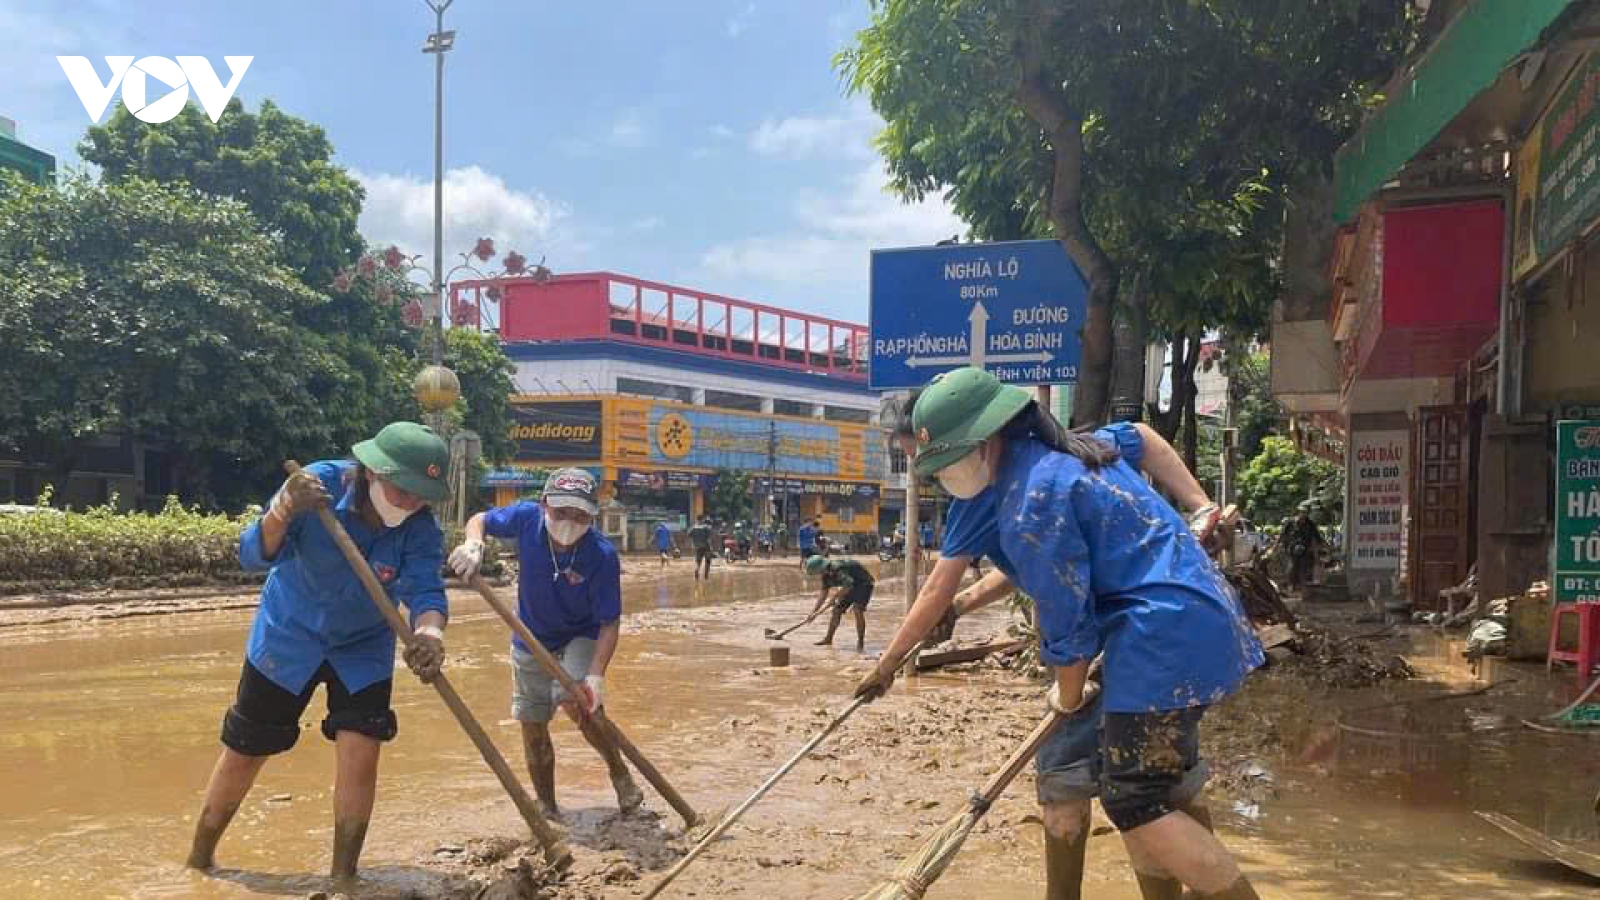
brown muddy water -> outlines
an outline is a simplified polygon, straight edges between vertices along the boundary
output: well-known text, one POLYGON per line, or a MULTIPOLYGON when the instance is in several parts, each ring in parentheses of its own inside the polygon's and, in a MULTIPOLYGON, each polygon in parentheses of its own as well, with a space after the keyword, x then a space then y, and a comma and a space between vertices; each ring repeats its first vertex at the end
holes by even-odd
MULTIPOLYGON (((268 765, 219 850, 219 877, 203 877, 180 867, 239 669, 251 613, 232 611, 6 629, 0 645, 0 898, 302 896, 323 888, 331 830, 332 752, 316 729, 321 699, 314 700, 299 745, 268 765)), ((1472 810, 1497 810, 1562 838, 1595 839, 1594 794, 1600 783, 1600 740, 1536 734, 1514 720, 1558 706, 1541 674, 1475 698, 1410 706, 1374 705, 1460 687, 1425 682, 1368 691, 1321 690, 1263 675, 1208 721, 1218 734, 1219 785, 1210 795, 1225 839, 1266 897, 1542 898, 1595 895, 1597 885, 1538 858, 1476 820, 1472 810)), ((793 569, 771 566, 715 576, 697 587, 680 562, 663 578, 626 585, 627 631, 607 685, 611 715, 703 813, 727 808, 759 783, 845 695, 862 664, 848 618, 834 649, 812 648, 819 623, 791 635, 794 666, 769 670, 762 629, 797 623, 814 596, 793 569)), ((803 764, 667 895, 687 897, 842 897, 871 885, 951 811, 1012 746, 987 731, 997 683, 1022 699, 1033 691, 1003 673, 927 676, 868 708, 842 731, 837 748, 803 764), (936 746, 895 746, 924 709, 950 710, 972 724, 942 732, 936 746)), ((420 862, 474 837, 523 833, 510 802, 432 692, 401 672, 395 683, 401 736, 384 750, 377 807, 363 862, 370 889, 386 896, 429 896, 440 876, 420 862)), ((1015 785, 929 897, 1035 898, 1042 892, 1030 778, 1015 785)), ((523 769, 516 727, 510 720, 505 627, 472 596, 457 591, 449 640, 451 677, 520 775, 523 769)), ((559 789, 582 846, 615 803, 603 770, 569 724, 557 724, 559 789)), ((1092 840, 1086 895, 1121 900, 1138 897, 1119 841, 1108 833, 1092 840)), ((636 897, 667 863, 680 821, 651 793, 663 831, 642 879, 599 890, 595 896, 636 897)), ((898 581, 885 581, 869 615, 868 659, 882 647, 902 609, 898 581)), ((962 623, 973 635, 1003 628, 1005 614, 995 609, 962 623)))

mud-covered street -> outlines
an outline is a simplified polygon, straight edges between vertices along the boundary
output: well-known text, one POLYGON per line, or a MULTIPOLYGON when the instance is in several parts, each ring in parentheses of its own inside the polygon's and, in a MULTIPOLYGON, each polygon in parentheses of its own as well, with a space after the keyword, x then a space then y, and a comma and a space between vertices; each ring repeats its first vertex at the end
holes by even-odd
MULTIPOLYGON (((332 750, 315 729, 321 701, 314 701, 297 748, 269 765, 219 850, 220 871, 205 877, 180 866, 240 663, 249 610, 223 610, 20 624, 0 629, 0 687, 8 722, 0 732, 0 895, 16 898, 305 896, 326 891, 332 750)), ((1380 704, 1464 689, 1414 639, 1379 634, 1375 659, 1406 649, 1421 677, 1364 689, 1333 687, 1314 658, 1256 674, 1244 693, 1207 718, 1207 749, 1218 774, 1208 795, 1226 842, 1268 897, 1564 897, 1596 887, 1514 844, 1476 820, 1473 810, 1502 811, 1560 837, 1594 838, 1588 791, 1569 791, 1600 776, 1587 739, 1544 735, 1522 728, 1509 711, 1544 708, 1548 684, 1531 676, 1469 698, 1383 708, 1380 704)), ((612 715, 701 812, 713 817, 740 800, 843 704, 855 676, 887 639, 902 607, 900 581, 888 572, 870 612, 867 653, 812 647, 820 622, 792 635, 793 666, 771 669, 762 629, 798 622, 813 599, 792 563, 723 569, 697 588, 680 562, 664 573, 637 559, 625 590, 628 616, 608 702, 612 715)), ((789 776, 671 889, 667 897, 847 897, 877 882, 926 834, 950 817, 1042 714, 1042 687, 995 666, 920 677, 860 713, 789 776)), ((396 682, 400 737, 385 749, 361 896, 472 898, 487 881, 513 882, 525 826, 433 693, 403 674, 396 682)), ((558 781, 577 861, 567 883, 548 896, 621 898, 639 895, 689 845, 678 818, 652 793, 645 814, 618 821, 605 772, 569 724, 557 725, 558 781)), ((988 817, 929 897, 1031 898, 1039 895, 1041 843, 1030 775, 1023 776, 988 817)), ((448 667, 456 684, 522 775, 517 729, 508 717, 507 645, 503 627, 476 597, 454 591, 448 667)), ((1138 896, 1119 841, 1099 814, 1085 893, 1109 899, 1138 896)), ((993 608, 961 622, 962 641, 1005 630, 1007 612, 993 608)))

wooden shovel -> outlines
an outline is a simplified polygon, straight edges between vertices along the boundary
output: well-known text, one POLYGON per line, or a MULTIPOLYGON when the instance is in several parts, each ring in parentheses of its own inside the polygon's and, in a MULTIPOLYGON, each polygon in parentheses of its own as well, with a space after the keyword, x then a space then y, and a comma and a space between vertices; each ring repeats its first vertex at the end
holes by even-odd
MULTIPOLYGON (((541 847, 546 862, 558 870, 569 868, 573 860, 561 837, 551 826, 518 781, 511 769, 442 671, 434 678, 432 685, 480 753, 514 803, 541 847)), ((383 617, 405 646, 409 646, 415 639, 410 625, 401 615, 360 550, 331 510, 324 504, 316 508, 319 519, 345 557, 383 617)), ((300 471, 300 466, 292 459, 283 466, 292 475, 300 471)))
MULTIPOLYGON (((608 716, 603 707, 589 714, 603 740, 613 745, 623 754, 684 820, 690 829, 699 823, 699 815, 608 716)), ((470 581, 472 586, 511 629, 545 670, 581 708, 582 691, 556 658, 540 642, 509 606, 495 594, 494 590, 480 575, 474 574, 470 581)))

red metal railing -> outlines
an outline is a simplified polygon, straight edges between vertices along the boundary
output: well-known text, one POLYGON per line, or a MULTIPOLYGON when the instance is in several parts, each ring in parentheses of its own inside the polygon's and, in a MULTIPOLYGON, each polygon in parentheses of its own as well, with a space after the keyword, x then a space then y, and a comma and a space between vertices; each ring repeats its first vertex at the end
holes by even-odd
POLYGON ((498 331, 504 341, 612 340, 862 380, 867 376, 868 333, 865 326, 608 272, 562 275, 542 283, 529 279, 503 279, 493 282, 464 281, 451 287, 451 317, 465 324, 498 331))

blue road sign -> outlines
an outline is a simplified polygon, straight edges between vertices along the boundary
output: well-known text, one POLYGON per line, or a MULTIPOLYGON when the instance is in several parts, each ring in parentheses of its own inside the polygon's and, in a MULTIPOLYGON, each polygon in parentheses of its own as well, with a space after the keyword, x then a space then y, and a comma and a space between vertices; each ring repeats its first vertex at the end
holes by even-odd
POLYGON ((1006 383, 1025 385, 1076 382, 1081 352, 1080 332, 1087 309, 1087 284, 1058 241, 1042 240, 879 250, 872 252, 869 385, 882 390, 919 387, 941 372, 964 366, 983 366, 1006 383))

